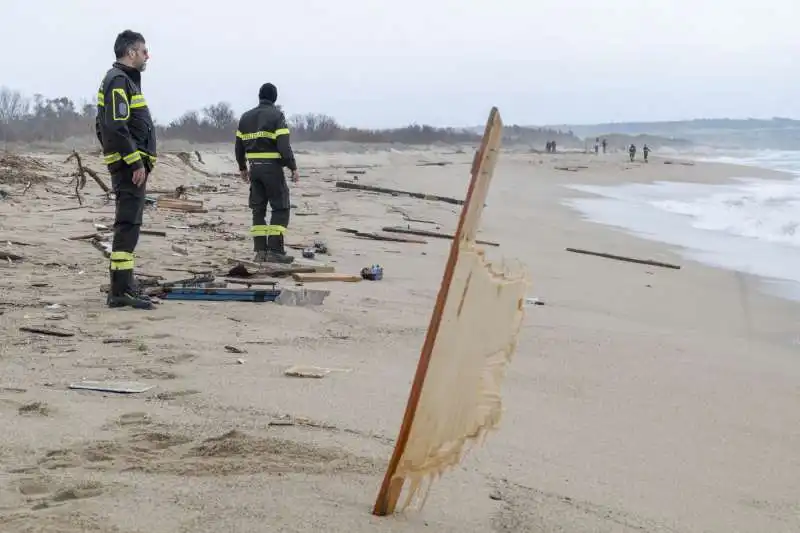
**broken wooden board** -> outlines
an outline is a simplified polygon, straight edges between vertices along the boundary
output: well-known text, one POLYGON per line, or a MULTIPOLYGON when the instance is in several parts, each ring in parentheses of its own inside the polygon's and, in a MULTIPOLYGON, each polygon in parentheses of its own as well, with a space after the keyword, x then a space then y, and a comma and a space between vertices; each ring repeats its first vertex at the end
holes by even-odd
POLYGON ((321 273, 317 272, 315 273, 295 273, 291 275, 293 279, 298 282, 321 282, 328 281, 351 282, 357 282, 362 281, 361 275, 353 275, 338 273, 321 273))
POLYGON ((423 490, 423 480, 433 480, 460 462, 467 444, 482 440, 500 421, 502 409, 500 388, 506 368, 513 355, 524 313, 524 301, 528 286, 527 275, 522 271, 512 273, 503 268, 496 268, 488 262, 475 240, 484 204, 497 160, 502 133, 502 122, 496 108, 492 108, 480 147, 475 156, 467 197, 451 247, 440 290, 433 310, 395 448, 373 509, 373 514, 384 515, 394 513, 406 480, 410 482, 404 507, 423 492, 423 506, 431 483, 423 490))
POLYGON ((10 252, 0 251, 0 260, 12 261, 21 261, 24 259, 23 256, 18 255, 10 252))
POLYGON ((361 231, 348 228, 338 228, 338 231, 350 234, 356 237, 367 239, 391 242, 397 242, 421 244, 427 244, 427 241, 420 239, 405 238, 376 232, 361 232, 361 231))
POLYGON ((20 331, 40 334, 52 336, 63 337, 73 337, 76 333, 58 328, 49 327, 45 326, 23 326, 19 328, 20 331))
POLYGON ((203 202, 201 201, 178 199, 165 196, 160 196, 156 202, 156 207, 159 209, 168 209, 196 213, 206 213, 207 211, 203 206, 203 202))
MULTIPOLYGON (((410 228, 406 228, 399 226, 389 226, 381 228, 383 231, 397 233, 424 236, 435 238, 450 239, 454 239, 456 235, 426 230, 410 228)), ((479 244, 497 247, 500 243, 482 240, 476 240, 475 242, 479 244)))
MULTIPOLYGON (((253 273, 248 272, 248 275, 242 276, 242 279, 249 279, 255 274, 264 275, 274 277, 285 277, 297 273, 307 273, 324 272, 328 273, 335 272, 335 267, 321 263, 300 262, 296 261, 291 264, 269 263, 260 263, 244 259, 228 258, 228 262, 235 265, 241 265, 253 270, 253 273)), ((232 270, 227 276, 238 276, 238 274, 231 274, 232 270)))
POLYGON ((634 263, 673 269, 681 269, 680 265, 657 261, 653 260, 641 259, 600 252, 596 252, 582 249, 566 248, 566 251, 582 254, 589 255, 626 262, 634 263))
POLYGON ((415 198, 427 200, 438 201, 456 205, 463 205, 464 201, 458 199, 430 194, 420 193, 394 189, 365 185, 357 183, 342 181, 337 181, 334 186, 341 188, 395 195, 403 195, 415 198))
POLYGON ((146 392, 154 387, 141 382, 121 381, 83 381, 68 385, 70 389, 75 389, 117 393, 128 394, 134 394, 146 392))

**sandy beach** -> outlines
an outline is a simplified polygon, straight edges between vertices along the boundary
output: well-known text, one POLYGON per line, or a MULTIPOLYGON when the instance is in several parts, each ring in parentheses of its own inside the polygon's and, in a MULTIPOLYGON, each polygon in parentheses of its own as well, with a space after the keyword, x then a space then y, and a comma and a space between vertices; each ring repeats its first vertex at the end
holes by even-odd
MULTIPOLYGON (((451 241, 431 238, 424 244, 373 241, 336 231, 343 226, 371 232, 395 224, 452 233, 461 206, 421 199, 337 189, 334 181, 354 179, 344 166, 364 166, 358 183, 464 198, 474 147, 359 151, 311 145, 297 147, 302 182, 292 188, 293 214, 286 240, 297 245, 324 238, 331 253, 317 258, 350 275, 376 262, 385 268, 383 281, 312 284, 331 291, 321 306, 297 307, 267 303, 165 301, 154 311, 108 310, 100 286, 108 282, 107 262, 94 246, 72 237, 97 231, 93 224, 113 225, 113 205, 91 179, 81 193, 87 208, 55 211, 79 205, 69 184, 76 165, 63 153, 23 154, 27 178, 0 185, 9 195, 0 201, 0 249, 25 258, 0 265, 0 532, 200 533, 285 531, 290 532, 557 532, 794 533, 800 530, 800 410, 799 305, 763 294, 754 278, 687 261, 674 249, 583 220, 561 200, 579 194, 562 186, 667 180, 715 183, 742 175, 776 177, 778 173, 718 164, 628 163, 625 155, 539 154, 503 150, 491 189, 479 237, 501 244, 487 249, 489 257, 517 259, 526 264, 533 282, 530 295, 546 304, 529 307, 518 348, 504 384, 505 417, 500 429, 434 486, 425 508, 382 519, 370 514, 398 430, 451 241), (154 387, 137 395, 70 390, 80 380, 138 381, 154 387), (566 246, 681 264, 673 270, 569 253, 566 246), (339 369, 320 379, 287 378, 283 371, 294 364, 339 369), (47 325, 74 333, 62 338, 19 330, 30 325, 47 325), (436 224, 406 222, 404 214, 436 224)), ((252 258, 246 185, 236 178, 231 146, 202 150, 203 164, 165 153, 150 181, 150 189, 189 187, 188 198, 203 201, 208 212, 188 214, 148 206, 143 228, 166 231, 166 237, 142 235, 137 250, 137 270, 175 280, 189 277, 188 270, 211 270, 221 279, 232 265, 228 258, 252 258)), ((108 180, 98 156, 83 153, 85 163, 108 180)))

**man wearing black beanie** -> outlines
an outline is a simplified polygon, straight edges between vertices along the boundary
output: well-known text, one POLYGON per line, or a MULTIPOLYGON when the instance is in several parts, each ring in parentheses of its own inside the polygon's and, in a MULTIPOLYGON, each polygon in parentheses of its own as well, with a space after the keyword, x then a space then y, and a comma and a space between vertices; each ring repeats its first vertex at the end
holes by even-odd
POLYGON ((275 104, 277 97, 277 87, 271 83, 265 83, 259 90, 259 104, 241 116, 236 134, 235 149, 236 157, 242 178, 250 183, 249 204, 252 211, 252 224, 250 233, 254 241, 255 261, 266 262, 291 263, 295 259, 285 253, 284 236, 290 219, 290 193, 282 167, 288 167, 292 174, 292 182, 298 182, 298 172, 290 142, 289 131, 284 114, 275 104), (268 203, 271 209, 270 223, 265 222, 268 203))

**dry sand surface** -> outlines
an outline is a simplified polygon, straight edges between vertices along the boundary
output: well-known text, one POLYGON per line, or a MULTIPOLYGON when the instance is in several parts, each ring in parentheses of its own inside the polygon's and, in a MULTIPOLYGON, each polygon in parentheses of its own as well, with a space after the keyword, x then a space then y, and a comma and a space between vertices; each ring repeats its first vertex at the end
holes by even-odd
MULTIPOLYGON (((715 181, 759 171, 720 165, 629 164, 619 156, 502 154, 485 211, 481 237, 501 243, 489 256, 521 259, 534 280, 530 293, 547 304, 528 307, 520 344, 504 385, 506 415, 500 430, 435 485, 425 508, 385 519, 369 514, 397 433, 450 242, 434 238, 422 245, 364 240, 336 231, 339 226, 375 232, 385 225, 406 224, 400 211, 438 224, 412 226, 453 232, 460 206, 426 200, 335 189, 333 181, 352 178, 342 166, 368 165, 358 182, 464 198, 473 149, 344 153, 311 149, 297 155, 305 177, 292 189, 294 208, 288 241, 296 244, 326 238, 336 272, 357 274, 362 267, 379 262, 386 271, 382 282, 314 284, 332 291, 320 307, 296 307, 265 303, 165 301, 154 312, 106 309, 100 285, 107 282, 107 260, 89 243, 64 239, 113 222, 112 206, 91 179, 83 190, 86 209, 53 211, 75 205, 65 153, 31 154, 19 183, 0 183, 9 195, 0 201, 0 249, 25 256, 22 262, 0 264, 0 532, 200 533, 285 531, 590 532, 800 532, 800 361, 796 347, 798 306, 760 293, 757 280, 685 261, 672 249, 586 222, 561 204, 566 184, 658 180, 715 181), (134 380, 154 386, 144 393, 123 395, 68 389, 70 383, 85 380, 134 380), (567 246, 682 263, 682 270, 670 270, 568 253, 567 246), (346 370, 319 379, 287 378, 283 370, 298 363, 346 370), (75 333, 63 338, 19 331, 29 325, 49 325, 75 333), (570 165, 586 167, 570 173, 553 167, 570 165), (443 166, 417 166, 421 161, 450 163, 443 166)), ((187 277, 180 269, 227 271, 227 257, 251 258, 246 186, 228 173, 236 169, 227 146, 190 168, 175 155, 163 155, 149 187, 208 186, 189 190, 189 198, 204 200, 208 213, 188 214, 147 207, 144 228, 166 230, 167 237, 142 236, 137 252, 139 271, 172 279, 187 277), (188 250, 188 258, 172 251, 173 243, 188 250)), ((86 154, 86 164, 101 171, 98 156, 86 154)))

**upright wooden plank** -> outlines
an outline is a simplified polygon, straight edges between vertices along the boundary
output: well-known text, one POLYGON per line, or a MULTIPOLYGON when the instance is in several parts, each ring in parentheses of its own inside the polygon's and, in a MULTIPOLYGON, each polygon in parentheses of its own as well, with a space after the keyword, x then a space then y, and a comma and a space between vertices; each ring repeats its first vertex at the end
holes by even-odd
POLYGON ((474 242, 490 184, 497 161, 502 135, 502 122, 498 109, 493 107, 488 118, 481 143, 473 161, 471 179, 464 204, 445 268, 442 281, 421 353, 397 441, 373 509, 373 514, 380 516, 394 513, 405 481, 402 477, 396 477, 397 469, 405 451, 422 391, 431 356, 440 325, 461 246, 474 242))

